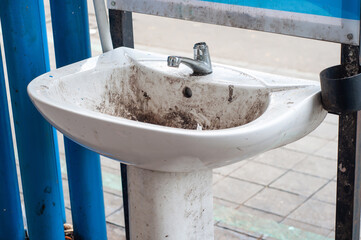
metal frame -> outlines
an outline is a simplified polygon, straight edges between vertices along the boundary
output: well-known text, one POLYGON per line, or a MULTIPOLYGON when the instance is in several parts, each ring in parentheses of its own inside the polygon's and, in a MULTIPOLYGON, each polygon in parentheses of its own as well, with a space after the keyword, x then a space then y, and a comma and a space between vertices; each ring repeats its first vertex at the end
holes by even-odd
MULTIPOLYGON (((336 221, 336 227, 335 240, 359 240, 360 234, 361 187, 361 139, 361 111, 356 111, 351 113, 341 113, 339 123, 339 142, 338 153, 337 188, 336 221)), ((111 33, 114 47, 125 46, 133 47, 133 33, 131 21, 131 12, 110 9, 109 13, 111 33)), ((346 67, 349 77, 359 73, 359 47, 348 44, 342 44, 341 59, 341 64, 346 67)), ((126 166, 122 164, 121 173, 122 171, 123 197, 126 232, 126 240, 130 239, 129 233, 128 204, 126 166)))
POLYGON ((358 0, 338 1, 339 0, 319 1, 300 0, 291 2, 294 4, 287 4, 287 0, 269 1, 256 0, 252 1, 234 0, 190 0, 186 1, 180 0, 108 0, 108 8, 113 9, 167 17, 234 27, 282 34, 347 44, 358 45, 360 32, 359 27, 360 23, 358 14, 358 0), (340 8, 345 11, 336 11, 340 8))
MULTIPOLYGON (((361 158, 360 154, 361 148, 361 128, 361 111, 355 111, 351 113, 341 113, 339 117, 339 135, 338 152, 337 185, 336 219, 335 230, 335 240, 359 240, 360 238, 361 182, 361 158)), ((341 50, 341 64, 344 65, 348 76, 353 76, 359 74, 359 47, 356 47, 348 45, 342 45, 341 50)))

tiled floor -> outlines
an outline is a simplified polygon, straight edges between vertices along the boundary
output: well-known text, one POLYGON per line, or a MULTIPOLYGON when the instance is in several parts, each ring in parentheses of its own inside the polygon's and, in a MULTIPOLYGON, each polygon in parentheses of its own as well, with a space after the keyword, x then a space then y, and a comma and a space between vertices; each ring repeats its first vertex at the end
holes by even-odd
MULTIPOLYGON (((313 132, 301 140, 241 162, 214 170, 213 176, 215 233, 215 239, 220 240, 267 239, 290 240, 308 240, 331 239, 334 235, 337 137, 338 117, 329 114, 323 123, 313 132)), ((238 31, 225 28, 223 35, 236 39, 244 39, 246 47, 241 45, 237 51, 233 41, 223 45, 222 34, 216 34, 221 27, 194 23, 167 23, 186 27, 169 27, 169 36, 157 35, 160 30, 167 28, 163 20, 134 14, 135 43, 137 48, 162 52, 183 53, 188 49, 191 54, 188 42, 203 41, 207 31, 211 34, 206 36, 213 46, 218 44, 219 48, 214 50, 214 59, 224 63, 282 74, 307 77, 316 80, 318 72, 324 68, 338 63, 339 47, 334 44, 315 42, 295 38, 274 36, 248 31, 238 31), (260 55, 252 54, 242 57, 242 51, 247 51, 247 46, 260 55), (188 33, 184 42, 178 42, 179 37, 175 31, 181 34, 188 33), (294 51, 295 58, 291 58, 283 51, 294 51), (177 42, 172 46, 167 41, 177 42), (200 36, 203 30, 206 33, 200 36)), ((103 157, 102 164, 104 194, 108 235, 108 239, 122 239, 124 235, 124 225, 119 163, 103 157)), ((89 12, 93 55, 100 54, 101 49, 95 23, 94 12, 89 12)), ((61 153, 65 202, 67 218, 71 223, 71 217, 64 152, 61 146, 61 153)), ((49 9, 46 4, 51 64, 54 68, 54 52, 51 46, 52 40, 49 9)))

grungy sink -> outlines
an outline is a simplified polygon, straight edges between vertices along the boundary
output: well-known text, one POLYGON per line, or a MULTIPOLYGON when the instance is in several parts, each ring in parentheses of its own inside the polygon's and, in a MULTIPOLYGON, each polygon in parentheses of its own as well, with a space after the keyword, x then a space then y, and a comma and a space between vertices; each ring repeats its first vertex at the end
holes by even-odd
POLYGON ((326 115, 321 105, 319 84, 315 82, 268 74, 221 65, 213 64, 213 73, 205 76, 192 76, 192 71, 185 66, 176 69, 167 67, 166 56, 148 53, 126 48, 119 48, 108 53, 49 72, 33 80, 28 87, 29 96, 37 108, 48 121, 61 132, 76 142, 101 154, 141 168, 169 172, 187 172, 224 166, 297 140, 308 134, 320 124, 326 115))

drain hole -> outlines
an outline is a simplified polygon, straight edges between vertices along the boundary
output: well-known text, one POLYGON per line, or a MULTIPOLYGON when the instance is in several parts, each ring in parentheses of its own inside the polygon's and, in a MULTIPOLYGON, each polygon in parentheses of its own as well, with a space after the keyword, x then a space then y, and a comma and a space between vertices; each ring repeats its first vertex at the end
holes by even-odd
POLYGON ((184 97, 188 98, 192 97, 192 91, 189 87, 185 87, 183 90, 183 93, 184 97))

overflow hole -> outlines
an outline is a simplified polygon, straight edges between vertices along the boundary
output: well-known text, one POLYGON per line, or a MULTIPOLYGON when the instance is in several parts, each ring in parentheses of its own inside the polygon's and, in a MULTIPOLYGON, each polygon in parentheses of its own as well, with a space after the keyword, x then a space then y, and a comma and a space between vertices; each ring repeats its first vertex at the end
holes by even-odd
POLYGON ((185 87, 182 92, 183 92, 184 97, 188 98, 192 97, 192 91, 189 87, 185 87))

